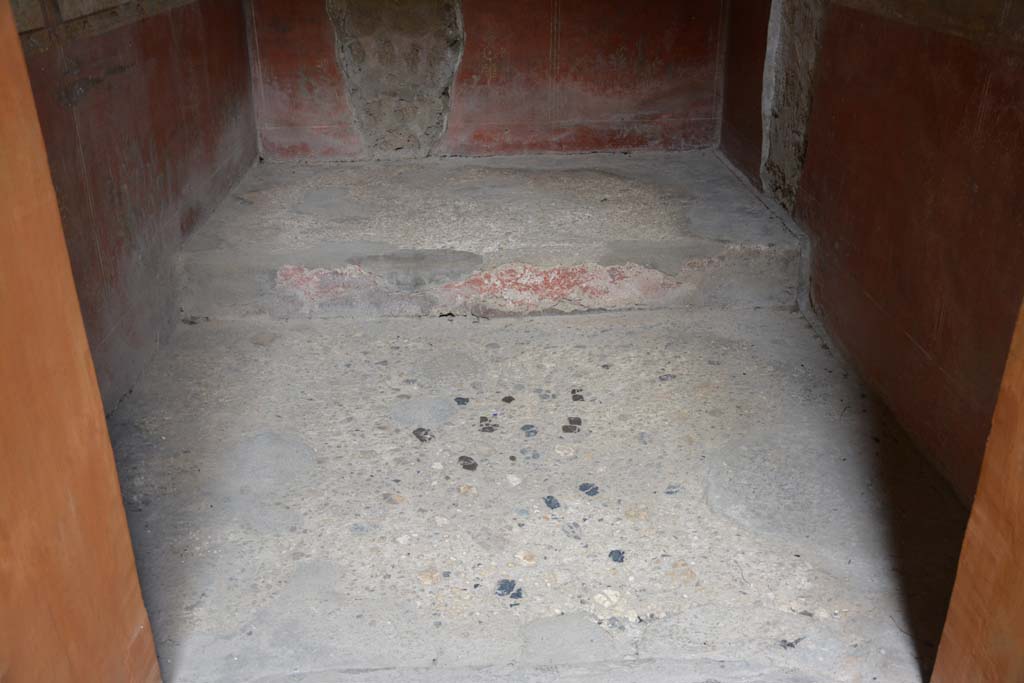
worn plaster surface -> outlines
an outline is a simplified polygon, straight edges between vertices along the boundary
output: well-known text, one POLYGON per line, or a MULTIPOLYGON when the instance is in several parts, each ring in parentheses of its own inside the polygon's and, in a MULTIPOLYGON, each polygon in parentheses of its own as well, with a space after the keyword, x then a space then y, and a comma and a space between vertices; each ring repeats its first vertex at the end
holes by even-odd
POLYGON ((781 0, 773 2, 768 29, 768 47, 765 61, 762 112, 764 131, 762 141, 760 179, 765 192, 791 212, 795 208, 806 153, 808 121, 813 100, 815 67, 820 49, 827 3, 823 0, 781 0))
POLYGON ((327 0, 327 10, 335 31, 338 61, 343 70, 349 104, 368 155, 376 159, 428 156, 446 130, 451 90, 464 45, 460 3, 456 0, 403 0, 388 2, 376 0, 327 0))
MULTIPOLYGON (((237 294, 262 282, 269 287, 253 299, 227 297, 201 315, 188 313, 173 340, 110 421, 125 500, 166 681, 683 681, 704 682, 920 681, 934 651, 959 546, 964 511, 862 387, 795 309, 786 233, 710 156, 606 157, 258 168, 188 245, 184 260, 195 304, 200 256, 210 284, 220 274, 237 294), (690 298, 618 308, 607 298, 582 314, 489 316, 396 312, 376 303, 355 314, 275 314, 259 307, 283 263, 343 272, 349 258, 402 292, 434 272, 435 286, 500 272, 513 252, 535 268, 587 268, 638 267, 675 279, 695 250, 704 258, 743 248, 750 263, 690 283, 690 298), (433 250, 445 255, 428 270, 416 259, 433 250)), ((494 276, 495 300, 516 300, 520 292, 494 276)), ((568 293, 556 278, 543 289, 553 300, 568 293)))

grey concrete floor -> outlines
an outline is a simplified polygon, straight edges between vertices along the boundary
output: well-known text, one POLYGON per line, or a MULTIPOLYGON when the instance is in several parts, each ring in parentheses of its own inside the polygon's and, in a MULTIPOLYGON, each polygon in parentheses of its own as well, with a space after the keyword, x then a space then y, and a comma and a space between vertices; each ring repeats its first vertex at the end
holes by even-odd
POLYGON ((919 681, 935 651, 965 516, 950 492, 795 306, 795 239, 708 153, 257 167, 182 253, 184 322, 110 421, 138 563, 165 678, 170 681, 661 681, 704 682, 919 681), (380 301, 409 295, 435 276, 443 282, 509 263, 600 264, 637 262, 687 286, 686 295, 659 306, 616 300, 582 314, 507 317, 402 315, 380 301), (330 268, 368 254, 380 256, 373 267, 419 273, 358 304, 289 313, 274 304, 274 271, 286 264, 330 268), (438 252, 459 262, 458 271, 437 274, 438 252))

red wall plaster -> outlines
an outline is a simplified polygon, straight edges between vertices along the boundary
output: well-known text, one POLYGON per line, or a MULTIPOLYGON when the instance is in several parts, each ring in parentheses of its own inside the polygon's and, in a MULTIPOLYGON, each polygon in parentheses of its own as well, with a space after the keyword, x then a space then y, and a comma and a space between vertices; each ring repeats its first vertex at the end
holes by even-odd
POLYGON ((200 0, 97 35, 77 37, 26 57, 53 177, 85 323, 104 400, 108 408, 128 390, 174 319, 173 257, 183 235, 212 210, 255 158, 255 137, 242 0, 200 0))
POLYGON ((722 113, 721 148, 726 155, 759 189, 763 134, 762 103, 763 78, 771 0, 737 0, 728 3, 722 113))
POLYGON ((357 158, 362 155, 362 142, 354 126, 346 95, 344 80, 336 57, 334 30, 327 15, 325 0, 252 0, 252 42, 257 82, 255 90, 259 136, 263 155, 272 159, 334 159, 357 158))
MULTIPOLYGON (((721 14, 721 0, 642 0, 629 4, 607 0, 463 0, 462 8, 466 38, 463 56, 454 82, 447 134, 436 149, 439 154, 480 155, 538 151, 588 151, 638 149, 675 149, 713 144, 717 126, 715 108, 721 14)), ((364 153, 346 98, 344 76, 338 65, 333 32, 324 0, 253 0, 253 19, 259 126, 263 155, 275 159, 352 159, 364 153)))
POLYGON ((832 334, 967 501, 973 494, 1011 336, 1024 290, 1024 53, 1008 48, 989 47, 936 31, 836 6, 829 11, 817 72, 806 162, 796 212, 813 237, 812 298, 832 334))
POLYGON ((466 40, 465 52, 456 79, 444 151, 451 154, 480 155, 535 151, 588 151, 614 149, 673 149, 711 144, 715 134, 715 94, 721 3, 717 0, 662 1, 650 0, 625 4, 611 0, 528 0, 512 3, 489 0, 466 0, 463 5, 466 40))

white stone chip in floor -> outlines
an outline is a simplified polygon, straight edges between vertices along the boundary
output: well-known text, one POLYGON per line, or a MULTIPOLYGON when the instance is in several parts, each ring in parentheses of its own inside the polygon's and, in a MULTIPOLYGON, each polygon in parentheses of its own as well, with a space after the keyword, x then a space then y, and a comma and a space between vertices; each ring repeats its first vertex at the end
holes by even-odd
POLYGON ((942 623, 942 598, 955 563, 962 512, 949 493, 798 314, 788 310, 688 310, 489 320, 421 319, 213 322, 183 328, 111 422, 145 592, 166 677, 172 681, 292 680, 290 674, 436 667, 472 678, 471 667, 509 667, 510 681, 538 666, 585 665, 600 676, 636 669, 636 680, 683 680, 688 670, 719 681, 920 681, 914 630, 942 623), (724 667, 712 676, 709 661, 724 667))

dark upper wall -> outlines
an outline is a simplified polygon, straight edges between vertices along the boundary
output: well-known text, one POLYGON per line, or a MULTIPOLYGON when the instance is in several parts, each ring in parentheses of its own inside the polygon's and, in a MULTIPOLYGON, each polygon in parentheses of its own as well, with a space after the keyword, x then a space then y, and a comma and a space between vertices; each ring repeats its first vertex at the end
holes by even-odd
POLYGON ((109 408, 127 391, 174 320, 174 255, 184 234, 212 210, 251 163, 256 154, 243 0, 201 0, 197 2, 115 3, 110 0, 17 0, 21 16, 36 17, 21 29, 41 22, 46 28, 21 33, 84 318, 105 405, 109 408), (95 13, 88 11, 105 5, 113 8, 95 13))
MULTIPOLYGON (((392 109, 402 85, 401 64, 428 74, 434 98, 446 98, 446 122, 439 140, 407 145, 403 151, 416 155, 428 153, 475 155, 537 151, 582 151, 612 149, 674 149, 711 144, 717 132, 716 107, 721 0, 643 0, 627 5, 609 0, 463 0, 456 9, 458 26, 451 26, 445 0, 403 0, 407 4, 436 6, 438 32, 398 21, 402 13, 367 14, 365 0, 252 0, 254 57, 256 61, 258 122, 263 154, 270 158, 341 159, 389 155, 373 141, 389 138, 375 128, 375 111, 392 109), (367 97, 364 68, 394 82, 394 88, 379 87, 367 97), (446 42, 438 45, 437 34, 443 34, 446 42)), ((426 112, 422 125, 425 137, 430 137, 433 112, 426 112)), ((409 132, 408 119, 403 119, 402 134, 409 132)))
POLYGON ((835 4, 905 23, 965 38, 973 42, 1005 47, 1024 43, 1024 4, 1017 0, 835 0, 835 4))
POLYGON ((838 4, 827 6, 807 128, 806 158, 799 181, 796 216, 812 236, 811 296, 829 331, 966 500, 972 497, 1017 310, 1024 295, 1024 80, 1024 9, 1016 2, 930 2, 876 3, 860 0, 857 9, 838 4))
POLYGON ((757 187, 761 187, 760 172, 763 139, 762 92, 771 0, 733 0, 727 3, 726 16, 724 74, 720 148, 726 155, 751 181, 757 187))

